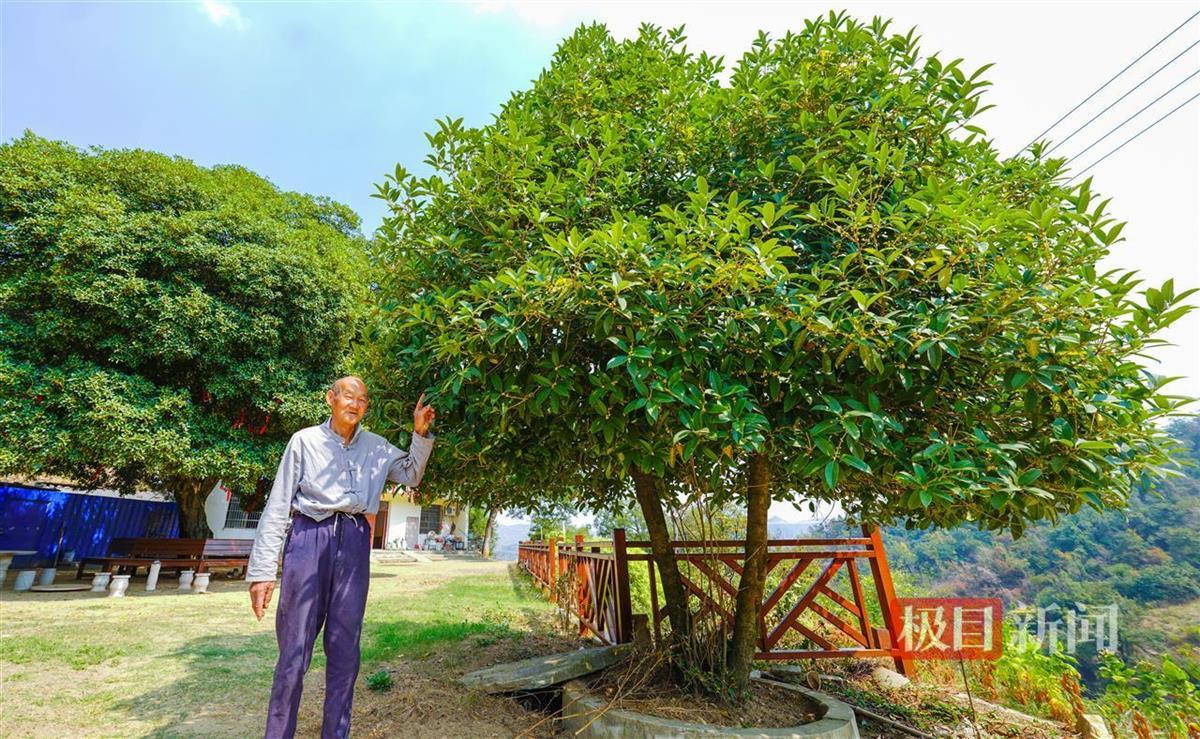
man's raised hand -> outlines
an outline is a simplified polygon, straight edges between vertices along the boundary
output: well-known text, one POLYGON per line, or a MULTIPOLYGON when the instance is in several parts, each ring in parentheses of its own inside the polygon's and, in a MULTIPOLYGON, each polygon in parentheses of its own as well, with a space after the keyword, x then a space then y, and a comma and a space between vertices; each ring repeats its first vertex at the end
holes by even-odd
POLYGON ((417 435, 426 436, 436 416, 435 409, 430 405, 424 404, 425 395, 422 393, 417 402, 413 412, 414 426, 414 430, 417 435))

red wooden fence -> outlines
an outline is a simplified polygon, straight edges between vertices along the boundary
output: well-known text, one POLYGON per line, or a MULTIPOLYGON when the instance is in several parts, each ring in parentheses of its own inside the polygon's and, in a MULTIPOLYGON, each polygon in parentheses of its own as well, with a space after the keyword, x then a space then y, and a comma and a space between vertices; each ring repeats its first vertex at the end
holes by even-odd
POLYGON ((573 544, 559 543, 554 537, 545 542, 521 542, 518 551, 518 562, 552 600, 558 600, 565 590, 572 595, 561 604, 579 620, 581 635, 592 634, 611 646, 632 640, 632 615, 629 591, 628 558, 624 538, 625 530, 617 529, 611 542, 584 542, 583 536, 576 536, 573 544))
MULTIPOLYGON (((767 577, 777 570, 783 573, 777 584, 766 592, 759 610, 760 626, 758 660, 779 660, 846 657, 890 657, 901 673, 910 674, 910 665, 895 646, 900 627, 896 599, 884 547, 878 529, 864 529, 862 538, 768 540, 767 577), (867 608, 864 565, 869 571, 873 593, 880 606, 882 624, 873 624, 867 608), (797 636, 805 643, 797 649, 797 636)), ((579 620, 581 635, 591 633, 609 645, 632 640, 632 616, 629 581, 629 563, 645 562, 649 578, 650 622, 657 640, 667 613, 658 601, 656 583, 658 572, 647 541, 626 541, 624 529, 617 529, 611 542, 585 542, 578 536, 572 545, 555 541, 520 543, 518 563, 531 574, 535 582, 579 620)), ((732 626, 732 607, 744 558, 744 541, 672 541, 694 623, 709 619, 732 626)))

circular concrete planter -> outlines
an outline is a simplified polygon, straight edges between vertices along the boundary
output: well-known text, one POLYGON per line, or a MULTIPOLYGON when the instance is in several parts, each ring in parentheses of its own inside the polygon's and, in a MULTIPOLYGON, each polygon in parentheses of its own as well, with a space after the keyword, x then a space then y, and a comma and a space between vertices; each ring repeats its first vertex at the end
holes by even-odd
POLYGON ((38 579, 38 585, 45 586, 52 585, 55 579, 56 573, 56 568, 52 567, 46 567, 41 570, 38 579))
POLYGON ((620 737, 639 739, 658 737, 682 738, 722 736, 746 739, 755 738, 860 739, 852 708, 828 695, 793 685, 769 681, 773 685, 800 693, 825 708, 824 716, 815 722, 795 727, 742 729, 679 721, 618 709, 607 710, 591 721, 607 705, 604 699, 591 693, 584 682, 574 679, 563 686, 563 728, 568 734, 583 738, 620 737))
POLYGON ((192 587, 194 575, 194 571, 190 569, 180 571, 179 578, 178 589, 183 590, 190 591, 192 587))

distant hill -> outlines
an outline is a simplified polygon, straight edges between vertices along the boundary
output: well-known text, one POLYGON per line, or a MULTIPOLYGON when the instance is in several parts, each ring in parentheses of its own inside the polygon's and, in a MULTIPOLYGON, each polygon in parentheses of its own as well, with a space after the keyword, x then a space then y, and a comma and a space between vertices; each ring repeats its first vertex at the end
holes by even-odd
POLYGON ((515 522, 506 524, 497 524, 495 528, 496 538, 496 544, 493 550, 493 557, 500 560, 516 560, 518 555, 518 546, 520 542, 527 539, 531 524, 527 522, 515 522))
POLYGON ((769 518, 768 523, 768 536, 773 539, 795 539, 809 536, 817 526, 819 522, 811 521, 790 522, 779 518, 769 518))

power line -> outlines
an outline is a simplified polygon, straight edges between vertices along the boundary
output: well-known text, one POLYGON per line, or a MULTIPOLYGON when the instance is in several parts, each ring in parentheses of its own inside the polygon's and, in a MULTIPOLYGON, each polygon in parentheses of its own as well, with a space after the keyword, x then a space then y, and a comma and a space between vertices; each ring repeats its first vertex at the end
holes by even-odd
POLYGON ((1132 93, 1195 47, 1200 44, 1200 40, 1197 40, 1145 78, 1131 88, 1117 99, 1076 129, 1065 138, 1057 142, 1043 154, 1048 155, 1060 146, 1065 143, 1109 110, 1117 105, 1132 93))
POLYGON ((1199 10, 1190 16, 1169 33, 1140 55, 1119 72, 1094 91, 1090 95, 1061 117, 1024 147, 1022 147, 1022 152, 1041 139, 1064 120, 1094 97, 1122 75, 1129 69, 1199 15, 1199 10))
POLYGON ((1103 156, 1093 162, 1084 169, 1067 180, 1067 184, 1073 181, 1136 139, 1188 104, 1200 97, 1200 91, 1193 95, 1193 96, 1176 107, 1103 156))
POLYGON ((1200 73, 1200 69, 1197 69, 1178 83, 1117 125, 1091 144, 1068 159, 1064 164, 1069 164, 1091 149, 1131 121, 1139 116, 1148 109, 1200 73))

